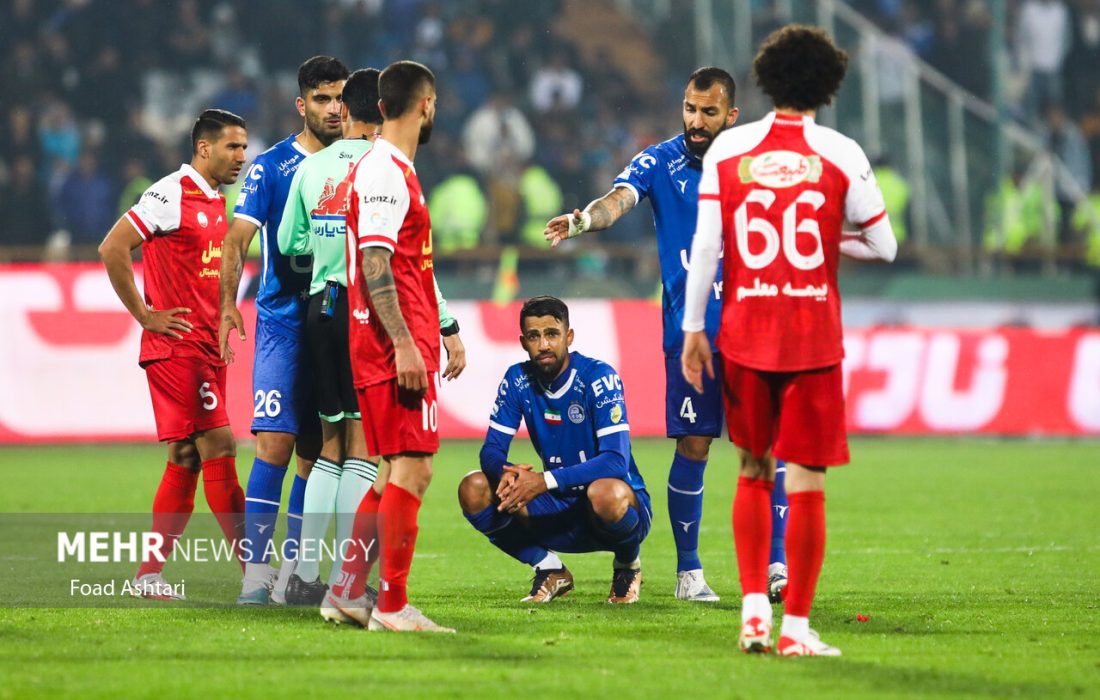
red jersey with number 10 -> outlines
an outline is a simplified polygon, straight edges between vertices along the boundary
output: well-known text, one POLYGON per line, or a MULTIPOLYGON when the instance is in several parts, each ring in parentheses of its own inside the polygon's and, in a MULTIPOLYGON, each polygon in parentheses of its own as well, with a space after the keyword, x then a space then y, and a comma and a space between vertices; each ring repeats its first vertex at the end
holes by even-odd
POLYGON ((349 302, 349 339, 354 382, 357 387, 377 384, 396 378, 394 348, 388 332, 377 317, 366 285, 361 276, 363 248, 381 247, 392 252, 390 263, 402 316, 422 356, 429 375, 439 370, 440 345, 438 308, 435 293, 430 219, 424 196, 413 165, 400 150, 379 137, 371 149, 355 165, 348 177, 351 181, 347 210, 347 266, 349 302))
POLYGON ((215 189, 211 188, 205 178, 189 164, 183 164, 179 170, 163 178, 148 188, 137 203, 125 215, 144 240, 142 247, 145 303, 150 307, 161 311, 183 306, 192 312, 178 316, 194 325, 179 341, 159 333, 143 332, 139 360, 141 364, 176 356, 198 357, 216 366, 223 366, 218 345, 219 284, 222 247, 228 227, 225 198, 215 189))
POLYGON ((842 331, 837 272, 842 226, 846 219, 862 230, 886 216, 883 199, 865 154, 854 141, 807 118, 771 114, 757 122, 720 133, 705 156, 699 198, 717 200, 721 204, 723 256, 723 313, 717 344, 724 357, 746 367, 768 371, 798 371, 835 365, 843 359, 842 331))

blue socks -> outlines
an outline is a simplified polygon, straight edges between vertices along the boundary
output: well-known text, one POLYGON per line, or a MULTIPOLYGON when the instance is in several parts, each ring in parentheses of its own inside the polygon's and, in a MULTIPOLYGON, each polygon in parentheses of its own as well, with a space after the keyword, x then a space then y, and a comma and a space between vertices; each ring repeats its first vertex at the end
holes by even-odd
POLYGON ((707 462, 691 460, 676 452, 670 469, 668 481, 668 509, 677 552, 677 572, 703 568, 698 553, 699 526, 702 514, 703 498, 703 475, 707 462))
POLYGON ((599 528, 613 541, 624 542, 623 548, 613 550, 616 561, 628 564, 635 561, 639 557, 641 541, 632 536, 640 520, 640 515, 635 507, 629 506, 621 519, 614 523, 600 523, 599 528))
POLYGON ((546 558, 549 553, 545 548, 529 542, 530 537, 523 527, 516 523, 511 515, 498 512, 495 505, 491 504, 483 510, 472 514, 464 513, 465 517, 475 529, 487 536, 490 542, 510 556, 533 567, 546 558))
POLYGON ((256 458, 253 463, 248 482, 245 501, 245 538, 244 556, 246 563, 255 564, 267 563, 270 557, 268 552, 280 506, 283 480, 288 470, 284 467, 279 467, 256 458))
POLYGON ((290 493, 288 503, 287 537, 284 543, 283 552, 288 559, 296 559, 297 557, 303 519, 306 480, 299 475, 295 474, 290 493))
POLYGON ((771 495, 772 517, 772 534, 769 564, 786 564, 785 547, 784 542, 789 508, 787 494, 785 488, 785 481, 786 467, 784 462, 778 460, 776 471, 775 484, 771 495))

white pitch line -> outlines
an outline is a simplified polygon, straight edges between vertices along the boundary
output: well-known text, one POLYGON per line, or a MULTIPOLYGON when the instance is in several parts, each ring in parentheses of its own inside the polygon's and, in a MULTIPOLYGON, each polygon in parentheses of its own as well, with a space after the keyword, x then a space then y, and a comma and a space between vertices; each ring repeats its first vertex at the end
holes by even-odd
POLYGON ((885 548, 835 549, 826 549, 831 554, 886 555, 896 554, 903 555, 924 554, 928 555, 939 554, 967 554, 1046 553, 1080 551, 1100 551, 1100 545, 1072 546, 1051 544, 1047 545, 984 548, 980 547, 949 547, 928 549, 920 547, 915 547, 907 549, 885 548))

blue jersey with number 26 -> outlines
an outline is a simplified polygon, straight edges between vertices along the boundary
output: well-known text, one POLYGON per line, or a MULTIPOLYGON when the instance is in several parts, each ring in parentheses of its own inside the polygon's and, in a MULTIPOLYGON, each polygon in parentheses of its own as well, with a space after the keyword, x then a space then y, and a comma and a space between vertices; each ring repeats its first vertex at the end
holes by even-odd
POLYGON ((256 300, 258 324, 268 325, 274 330, 297 335, 302 329, 306 304, 302 296, 310 285, 313 259, 309 256, 285 256, 280 252, 277 240, 277 233, 292 179, 299 164, 309 155, 297 142, 294 134, 258 155, 247 170, 234 210, 234 215, 249 221, 260 227, 262 259, 261 281, 256 300))
POLYGON ((534 447, 542 460, 544 470, 552 472, 562 493, 586 488, 593 481, 600 478, 615 478, 623 480, 635 490, 645 490, 645 484, 632 457, 623 385, 618 373, 606 363, 572 351, 569 366, 550 386, 543 385, 531 362, 518 363, 508 369, 499 387, 481 457, 482 470, 489 475, 499 479, 507 459, 509 446, 522 421, 526 424, 534 447))
MULTIPOLYGON (((682 324, 685 305, 686 281, 691 244, 697 220, 698 192, 703 162, 687 149, 682 134, 648 147, 636 156, 614 181, 613 186, 631 189, 639 203, 648 196, 652 206, 662 278, 662 293, 664 350, 666 357, 679 357, 683 344, 682 324)), ((722 269, 720 264, 706 311, 706 331, 713 348, 721 316, 721 297, 722 269)))

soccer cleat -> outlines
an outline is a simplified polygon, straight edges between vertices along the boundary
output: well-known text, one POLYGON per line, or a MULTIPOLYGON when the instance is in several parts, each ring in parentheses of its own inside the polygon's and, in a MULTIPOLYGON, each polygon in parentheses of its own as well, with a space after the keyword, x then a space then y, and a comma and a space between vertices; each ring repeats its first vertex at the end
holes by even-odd
POLYGON ((840 650, 821 641, 817 632, 810 628, 808 636, 797 638, 781 634, 776 649, 776 653, 781 656, 795 657, 808 656, 819 656, 838 657, 842 655, 840 650))
POLYGON ((135 597, 165 601, 182 601, 186 598, 183 593, 175 591, 172 585, 165 580, 161 572, 144 574, 134 579, 131 584, 131 594, 135 597))
POLYGON ((574 588, 573 576, 565 566, 555 569, 536 569, 532 582, 532 586, 530 594, 522 599, 520 602, 547 603, 555 598, 564 596, 574 588))
POLYGON ((675 597, 681 600, 699 602, 716 602, 721 599, 709 586, 704 579, 702 568, 677 572, 677 583, 675 591, 675 597))
POLYGON ((350 624, 365 628, 369 625, 373 607, 376 602, 376 596, 372 595, 373 591, 368 589, 367 593, 357 598, 349 599, 336 596, 330 591, 325 594, 319 608, 320 615, 324 620, 338 624, 350 624))
MULTIPOLYGON (((285 590, 285 604, 296 606, 316 606, 322 602, 328 589, 327 585, 319 577, 311 582, 306 582, 296 574, 291 574, 285 590)), ((274 591, 272 597, 274 598, 274 591)))
POLYGON ((615 604, 631 604, 639 601, 642 577, 640 568, 623 568, 614 570, 608 602, 615 604))
POLYGON ((774 604, 778 604, 783 602, 788 581, 787 566, 781 563, 774 563, 769 565, 768 582, 768 593, 769 601, 774 604))
POLYGON ((244 606, 248 605, 263 606, 271 602, 271 592, 279 571, 273 567, 268 566, 260 579, 244 577, 242 581, 242 590, 236 601, 237 605, 244 606))
POLYGON ((439 625, 427 617, 414 606, 407 604, 397 612, 385 613, 374 608, 370 615, 368 630, 375 631, 414 632, 455 633, 455 629, 439 625))
POLYGON ((745 653, 769 653, 772 649, 772 622, 758 617, 753 617, 742 624, 739 642, 740 650, 745 653))

